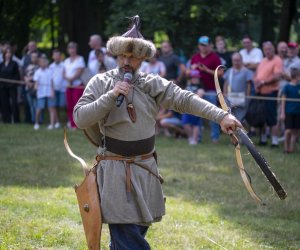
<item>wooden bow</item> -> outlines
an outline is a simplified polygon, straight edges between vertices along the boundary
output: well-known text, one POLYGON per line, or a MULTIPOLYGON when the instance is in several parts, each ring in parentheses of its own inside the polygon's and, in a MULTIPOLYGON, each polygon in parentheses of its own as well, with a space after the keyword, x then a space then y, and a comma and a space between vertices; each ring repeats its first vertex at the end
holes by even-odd
MULTIPOLYGON (((238 137, 235 135, 233 131, 228 131, 231 138, 232 142, 235 147, 235 149, 237 164, 239 171, 245 186, 248 191, 253 199, 258 203, 262 205, 264 204, 261 199, 255 192, 252 187, 250 177, 246 171, 244 167, 241 155, 240 149, 240 145, 238 137)), ((225 67, 221 65, 216 68, 216 69, 214 73, 214 78, 217 95, 218 98, 220 103, 223 110, 229 113, 231 112, 230 108, 227 105, 221 90, 218 78, 218 71, 221 67, 225 67)), ((242 129, 238 128, 236 128, 240 130, 242 129)))

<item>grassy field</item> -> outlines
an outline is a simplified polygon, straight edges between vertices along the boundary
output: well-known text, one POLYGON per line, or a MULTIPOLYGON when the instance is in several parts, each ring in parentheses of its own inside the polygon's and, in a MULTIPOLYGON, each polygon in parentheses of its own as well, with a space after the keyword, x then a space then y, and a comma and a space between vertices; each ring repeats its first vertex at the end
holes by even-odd
MULTIPOLYGON (((244 162, 252 177, 253 186, 268 205, 257 206, 244 187, 236 166, 234 155, 234 148, 230 145, 228 137, 223 136, 220 145, 212 145, 206 135, 201 145, 189 147, 186 141, 159 137, 156 144, 159 157, 159 168, 165 179, 164 190, 167 200, 167 213, 162 222, 154 224, 150 229, 147 237, 153 249, 165 250, 174 249, 300 249, 300 201, 299 197, 300 163, 300 149, 295 155, 282 155, 282 149, 259 148, 269 162, 288 193, 288 198, 284 201, 279 200, 249 155, 243 150, 244 162)), ((39 131, 33 131, 32 126, 24 125, 4 125, 0 124, 0 250, 13 249, 75 249, 87 249, 73 185, 82 181, 83 177, 79 164, 67 155, 63 145, 63 130, 47 131, 44 125, 39 131)), ((69 142, 74 152, 81 156, 92 166, 96 148, 89 144, 81 131, 69 132, 69 142)), ((109 237, 107 227, 103 228, 102 249, 108 249, 109 237)))

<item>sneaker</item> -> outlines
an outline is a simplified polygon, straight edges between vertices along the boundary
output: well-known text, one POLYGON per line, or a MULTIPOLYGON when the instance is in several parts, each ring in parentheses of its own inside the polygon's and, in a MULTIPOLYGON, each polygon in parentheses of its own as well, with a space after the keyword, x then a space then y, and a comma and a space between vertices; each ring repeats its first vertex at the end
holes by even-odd
POLYGON ((34 130, 38 130, 39 128, 39 124, 34 124, 34 130))
POLYGON ((55 129, 57 129, 61 127, 60 123, 58 122, 56 122, 54 126, 55 129))
POLYGON ((72 128, 71 124, 68 120, 67 124, 67 128, 72 128))
POLYGON ((189 143, 189 145, 197 145, 197 141, 194 140, 190 140, 189 143))
POLYGON ((49 130, 53 130, 54 128, 55 127, 51 124, 49 124, 47 128, 49 130))

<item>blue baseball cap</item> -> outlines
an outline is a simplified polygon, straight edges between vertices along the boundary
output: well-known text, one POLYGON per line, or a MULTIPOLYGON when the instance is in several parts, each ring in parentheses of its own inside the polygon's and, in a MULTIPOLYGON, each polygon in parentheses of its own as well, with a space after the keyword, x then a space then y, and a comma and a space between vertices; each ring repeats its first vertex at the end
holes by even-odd
POLYGON ((208 45, 210 42, 210 40, 208 36, 201 36, 200 38, 199 36, 198 43, 204 45, 208 45))

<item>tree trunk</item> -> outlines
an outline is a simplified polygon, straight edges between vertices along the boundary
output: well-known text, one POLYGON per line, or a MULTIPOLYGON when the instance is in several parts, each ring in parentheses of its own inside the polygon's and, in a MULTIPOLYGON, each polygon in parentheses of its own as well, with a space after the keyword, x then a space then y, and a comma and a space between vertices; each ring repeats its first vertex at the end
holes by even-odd
POLYGON ((284 41, 288 42, 290 37, 290 31, 292 23, 292 21, 294 18, 296 13, 297 5, 297 0, 284 0, 283 5, 282 3, 282 8, 280 21, 279 40, 280 41, 284 41))
POLYGON ((88 43, 90 35, 95 34, 101 34, 103 32, 107 14, 108 9, 110 1, 101 0, 103 1, 96 0, 59 0, 59 20, 61 28, 59 32, 59 46, 64 52, 66 48, 66 44, 70 41, 75 41, 78 45, 78 53, 82 55, 87 59, 88 54, 90 49, 88 43))
POLYGON ((276 27, 276 20, 277 20, 276 16, 274 12, 274 1, 272 0, 265 0, 261 1, 261 22, 262 26, 261 28, 260 43, 262 43, 265 41, 275 41, 275 34, 274 27, 276 27))

